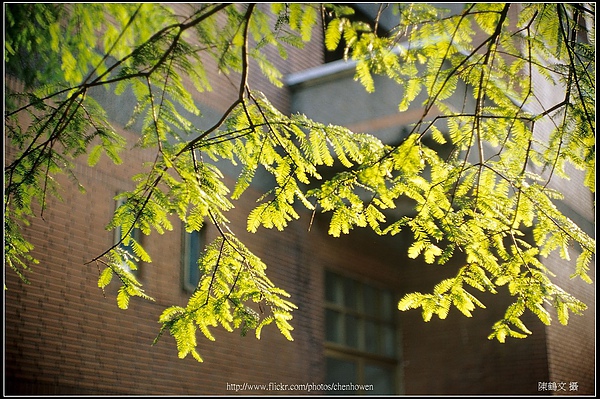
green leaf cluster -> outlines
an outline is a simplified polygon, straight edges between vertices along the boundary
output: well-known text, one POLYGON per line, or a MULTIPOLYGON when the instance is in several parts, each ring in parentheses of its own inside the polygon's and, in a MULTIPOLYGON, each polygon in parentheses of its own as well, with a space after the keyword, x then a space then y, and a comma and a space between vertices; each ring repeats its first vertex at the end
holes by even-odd
POLYGON ((227 214, 258 177, 267 174, 272 182, 247 217, 247 230, 257 232, 260 227, 282 230, 301 215, 300 208, 330 214, 329 235, 349 234, 355 227, 368 228, 381 235, 394 235, 404 230, 413 234, 407 256, 441 266, 456 256, 464 265, 453 277, 436 284, 431 294, 410 293, 399 302, 399 309, 422 308, 424 320, 447 317, 452 306, 468 317, 482 304, 469 290, 495 293, 502 286, 515 300, 494 328, 490 338, 520 337, 529 332, 519 319, 526 309, 545 323, 551 322, 546 307, 555 307, 560 323, 568 322, 569 312, 579 314, 586 306, 558 286, 540 260, 556 251, 567 261, 576 252, 574 276, 591 283, 588 273, 595 253, 595 240, 559 210, 562 195, 551 187, 555 179, 568 179, 570 166, 584 171, 584 187, 595 193, 595 98, 594 5, 469 3, 461 13, 452 16, 432 4, 393 4, 399 24, 386 35, 378 35, 374 25, 353 21, 351 8, 345 5, 287 4, 182 4, 177 12, 167 4, 13 4, 7 8, 6 60, 10 73, 25 83, 23 90, 7 92, 6 137, 15 154, 5 164, 5 262, 22 277, 33 259, 30 245, 19 229, 33 217, 35 201, 45 208, 49 196, 59 197, 54 175, 65 172, 76 181, 74 161, 86 153, 89 166, 99 165, 103 153, 118 165, 120 151, 132 145, 154 152, 156 157, 133 177, 135 188, 118 196, 124 200, 107 227, 121 230, 120 242, 92 260, 99 265, 99 288, 106 288, 116 274, 121 283, 117 296, 118 307, 127 308, 132 295, 148 299, 133 273, 137 259, 150 263, 151 257, 131 233, 137 228, 144 234, 169 232, 173 215, 185 223, 187 231, 198 230, 209 221, 220 234, 198 259, 203 277, 186 307, 168 307, 158 322, 175 338, 180 358, 192 354, 198 361, 196 331, 212 340, 211 327, 254 332, 258 338, 263 326, 274 323, 285 337, 291 340, 291 312, 295 307, 267 277, 265 265, 230 231, 227 214), (384 75, 404 93, 398 111, 422 109, 423 113, 400 143, 386 144, 373 135, 314 121, 304 115, 286 115, 271 104, 248 77, 256 67, 276 88, 282 85, 272 54, 286 60, 289 50, 313 39, 320 13, 330 17, 324 29, 325 48, 332 50, 344 42, 346 59, 355 62, 355 77, 369 93, 375 90, 373 75, 384 75), (238 96, 211 127, 199 128, 195 120, 203 115, 195 96, 212 89, 208 68, 213 68, 236 85, 238 96), (127 144, 90 93, 101 86, 118 96, 131 92, 136 104, 127 127, 139 130, 139 140, 127 144), (541 106, 540 78, 564 95, 556 104, 541 106), (238 168, 240 174, 230 188, 220 168, 226 162, 238 168), (408 204, 413 211, 399 216, 391 211, 408 204), (120 250, 119 244, 129 245, 133 252, 120 250))
MULTIPOLYGON (((510 294, 543 322, 550 322, 544 306, 560 307, 560 322, 568 320, 568 310, 578 313, 586 307, 572 296, 567 300, 557 293, 563 291, 551 279, 552 275, 539 260, 557 250, 563 259, 569 260, 574 248, 578 253, 573 276, 592 283, 588 273, 596 242, 556 208, 563 196, 551 188, 551 181, 560 178, 569 179, 568 165, 585 171, 584 185, 595 193, 595 132, 594 105, 590 96, 595 90, 592 52, 594 29, 590 19, 594 8, 566 5, 524 4, 517 14, 509 11, 515 4, 467 4, 461 14, 445 16, 442 9, 426 4, 397 4, 400 24, 385 37, 374 38, 369 28, 359 32, 341 13, 327 25, 325 42, 329 49, 336 48, 343 36, 346 40, 346 53, 356 61, 358 79, 368 92, 374 90, 371 74, 382 74, 399 84, 405 92, 398 110, 422 107, 424 117, 415 123, 407 139, 401 144, 385 150, 386 155, 374 164, 362 164, 353 170, 341 172, 323 186, 344 181, 357 194, 354 177, 364 173, 370 177, 364 185, 372 195, 354 198, 350 211, 341 201, 331 208, 327 202, 322 208, 333 211, 330 233, 347 233, 352 225, 365 226, 365 219, 356 215, 369 207, 377 211, 369 224, 377 233, 394 234, 404 228, 410 228, 414 238, 408 250, 409 258, 423 257, 424 262, 444 264, 458 253, 468 264, 455 277, 437 285, 432 294, 410 293, 399 303, 401 309, 422 308, 425 321, 434 314, 445 318, 451 305, 467 315, 479 304, 462 288, 464 283, 479 290, 495 292, 497 287, 506 285, 510 294), (540 108, 534 79, 542 79, 565 95, 554 104, 540 108), (400 201, 414 204, 415 213, 389 222, 385 220, 385 207, 400 201), (477 270, 484 280, 464 279, 465 270, 477 270), (451 151, 443 159, 435 148, 439 142, 451 151), (374 165, 379 166, 380 185, 369 184, 377 181, 374 165), (576 39, 587 32, 589 43, 576 39), (592 30, 581 33, 585 24, 592 30), (507 27, 517 25, 516 32, 507 27)), ((516 313, 509 311, 505 320, 494 326, 494 337, 503 343, 506 336, 519 336, 506 326, 511 323, 524 331, 516 313)))
POLYGON ((161 333, 167 328, 176 341, 179 357, 184 359, 190 352, 199 362, 203 360, 196 350, 196 333, 198 329, 210 341, 216 340, 209 328, 220 326, 231 332, 238 328, 243 336, 250 330, 254 330, 256 338, 260 339, 262 328, 274 322, 282 334, 289 340, 293 340, 290 332, 294 329, 288 322, 291 318, 290 312, 297 307, 285 298, 289 297, 288 293, 276 287, 265 274, 266 266, 259 258, 254 255, 232 234, 225 234, 209 244, 198 262, 202 276, 186 307, 173 306, 165 309, 158 321, 162 324, 161 333), (253 308, 251 304, 257 304, 258 311, 253 308))

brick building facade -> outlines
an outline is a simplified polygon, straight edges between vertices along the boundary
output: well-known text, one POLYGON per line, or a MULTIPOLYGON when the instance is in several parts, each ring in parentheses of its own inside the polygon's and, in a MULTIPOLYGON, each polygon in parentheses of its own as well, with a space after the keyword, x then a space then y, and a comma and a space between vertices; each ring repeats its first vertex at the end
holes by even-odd
MULTIPOLYGON (((5 274, 5 395, 145 395, 326 394, 311 384, 336 382, 373 385, 374 393, 420 395, 485 394, 546 394, 554 392, 539 389, 541 383, 566 383, 566 394, 593 394, 595 390, 595 287, 568 280, 568 273, 560 273, 560 259, 548 259, 548 264, 589 307, 583 316, 572 316, 568 326, 544 326, 534 316, 523 319, 534 334, 525 340, 510 340, 504 344, 486 339, 492 324, 503 315, 503 295, 487 295, 480 298, 489 308, 476 310, 473 319, 452 311, 446 320, 423 321, 419 311, 395 312, 396 300, 409 291, 429 291, 433 284, 454 273, 450 264, 442 268, 411 260, 405 255, 408 236, 378 237, 366 230, 356 230, 350 235, 335 239, 327 235, 327 218, 316 217, 309 232, 310 213, 306 212, 283 232, 262 229, 256 234, 246 233, 246 217, 260 193, 260 186, 249 189, 229 216, 234 230, 267 265, 271 280, 291 294, 291 299, 298 307, 292 321, 294 342, 287 341, 273 325, 265 328, 260 339, 214 329, 215 343, 197 335, 204 364, 190 357, 178 359, 174 340, 166 334, 152 347, 159 330, 158 317, 166 307, 187 303, 183 261, 185 234, 177 218, 173 218, 174 230, 161 235, 154 233, 141 239, 154 262, 140 265, 138 277, 155 302, 133 298, 127 311, 116 308, 116 287, 108 287, 105 297, 97 285, 98 269, 85 263, 114 244, 113 232, 104 230, 115 208, 114 194, 134 187, 129 176, 154 154, 131 148, 117 167, 105 159, 92 169, 82 159, 75 172, 88 193, 82 195, 71 182, 61 176, 63 201, 52 201, 45 213, 24 230, 35 246, 34 255, 41 261, 28 276, 32 284, 25 285, 8 269, 5 274), (569 383, 577 383, 577 390, 569 390, 569 383)), ((288 60, 277 65, 289 77, 287 86, 277 90, 257 74, 250 75, 250 86, 263 91, 283 112, 303 112, 318 120, 324 113, 363 130, 372 129, 391 136, 409 122, 381 108, 362 107, 368 101, 386 104, 395 93, 386 93, 385 83, 366 101, 360 88, 339 62, 323 65, 322 32, 317 28, 307 49, 291 52, 288 60), (354 102, 340 102, 340 89, 355 91, 354 102), (363 113, 354 120, 343 120, 360 107, 363 113)), ((222 113, 238 94, 226 83, 196 99, 202 105, 208 122, 222 113)), ((568 203, 571 213, 583 219, 587 228, 594 228, 593 198, 576 192, 568 203)), ((107 100, 116 121, 127 107, 127 97, 107 100)), ((208 225, 205 232, 207 241, 218 233, 208 225)), ((131 143, 135 142, 135 132, 121 130, 131 143)), ((221 76, 212 70, 211 80, 224 82, 221 76)))

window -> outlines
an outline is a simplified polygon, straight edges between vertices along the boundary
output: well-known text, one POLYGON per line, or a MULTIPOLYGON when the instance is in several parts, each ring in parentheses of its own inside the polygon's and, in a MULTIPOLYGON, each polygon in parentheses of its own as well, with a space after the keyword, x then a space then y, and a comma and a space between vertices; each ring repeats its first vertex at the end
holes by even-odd
MULTIPOLYGON (((125 244, 121 241, 121 237, 122 231, 120 226, 114 229, 114 244, 120 243, 117 248, 123 251, 125 253, 123 255, 125 258, 121 264, 121 268, 127 271, 134 273, 138 270, 139 263, 135 254, 133 250, 133 246, 131 242, 125 244), (130 264, 133 263, 134 267, 130 264)), ((141 237, 142 235, 140 229, 135 228, 131 231, 130 235, 136 242, 141 244, 141 237)), ((116 201, 116 205, 115 209, 117 209, 124 204, 125 200, 123 199, 119 199, 116 201)))
POLYGON ((391 291, 379 289, 364 283, 327 271, 325 276, 326 304, 326 380, 328 384, 338 383, 342 386, 357 385, 372 385, 373 391, 352 390, 348 391, 327 391, 332 394, 397 394, 397 370, 398 360, 396 339, 397 333, 395 306, 395 299, 391 291))
POLYGON ((193 292, 197 287, 200 277, 200 271, 198 265, 198 260, 200 257, 203 247, 205 244, 205 227, 198 231, 187 232, 183 227, 183 240, 182 263, 182 281, 183 289, 189 292, 193 292))

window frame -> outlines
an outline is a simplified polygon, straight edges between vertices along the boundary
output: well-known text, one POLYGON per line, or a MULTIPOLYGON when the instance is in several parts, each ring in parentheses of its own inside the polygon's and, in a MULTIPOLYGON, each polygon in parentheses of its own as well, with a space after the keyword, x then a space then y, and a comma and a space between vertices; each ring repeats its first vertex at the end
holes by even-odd
MULTIPOLYGON (((382 305, 382 295, 390 295, 389 301, 392 305, 397 302, 397 293, 390 289, 366 279, 359 279, 343 274, 336 270, 325 269, 324 286, 326 291, 324 297, 325 328, 324 353, 325 359, 331 358, 355 363, 356 381, 345 381, 345 383, 351 382, 358 385, 371 383, 365 380, 366 376, 365 369, 370 365, 385 368, 389 368, 392 379, 391 384, 393 388, 394 394, 399 394, 402 386, 401 371, 400 328, 397 312, 394 312, 395 306, 390 308, 389 318, 382 314, 372 315, 364 308, 364 304, 365 286, 377 292, 377 305, 380 309, 382 305), (392 341, 393 345, 393 355, 384 354, 382 336, 380 332, 377 337, 377 348, 375 352, 369 350, 366 346, 366 321, 372 321, 380 325, 391 326, 394 333, 392 341), (331 341, 327 331, 328 325, 328 311, 338 312, 342 320, 339 330, 342 336, 341 340, 343 343, 331 341), (347 328, 345 316, 354 316, 360 324, 356 326, 358 343, 357 347, 351 346, 346 339, 347 328), (327 292, 328 286, 327 281, 328 275, 332 276, 337 279, 336 289, 342 291, 342 298, 330 299, 327 292), (349 307, 344 296, 344 286, 347 281, 354 285, 354 301, 357 305, 355 309, 349 307), (342 302, 336 304, 336 300, 342 302)), ((361 391, 351 392, 346 393, 369 394, 369 391, 361 391)))

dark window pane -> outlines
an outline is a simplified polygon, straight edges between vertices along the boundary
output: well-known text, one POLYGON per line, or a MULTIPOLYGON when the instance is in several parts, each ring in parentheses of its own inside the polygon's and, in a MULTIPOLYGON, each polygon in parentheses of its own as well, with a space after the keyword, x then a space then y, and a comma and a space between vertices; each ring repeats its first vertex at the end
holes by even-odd
POLYGON ((365 385, 373 385, 373 390, 365 391, 364 394, 385 395, 390 395, 395 394, 394 383, 393 369, 376 365, 368 364, 365 367, 365 385))
MULTIPOLYGON (((339 387, 351 384, 357 384, 357 367, 355 362, 328 357, 326 363, 326 384, 339 384, 339 387)), ((357 392, 348 390, 336 390, 332 389, 325 392, 328 394, 336 395, 345 394, 353 394, 357 392)))
POLYGON ((357 298, 359 294, 359 288, 357 283, 353 280, 352 280, 346 278, 343 280, 344 284, 344 304, 347 308, 355 310, 359 309, 358 308, 358 303, 357 298))
POLYGON ((333 303, 342 305, 342 297, 341 282, 339 277, 330 272, 326 272, 325 279, 325 291, 326 300, 333 303))
POLYGON ((326 311, 326 337, 327 341, 336 343, 343 344, 343 337, 342 333, 343 321, 342 315, 338 312, 328 309, 326 311))
POLYGON ((183 240, 184 246, 182 257, 182 265, 183 269, 182 276, 183 288, 188 291, 192 291, 195 290, 201 277, 198 265, 198 261, 202 253, 203 248, 205 244, 205 232, 201 229, 200 231, 184 232, 183 240))
POLYGON ((372 287, 368 286, 364 286, 364 311, 367 315, 374 316, 379 316, 381 310, 378 305, 377 295, 377 291, 372 287))
POLYGON ((194 232, 189 233, 188 240, 187 259, 188 277, 188 283, 192 286, 196 287, 199 281, 200 275, 199 268, 197 263, 201 253, 202 247, 201 249, 202 241, 201 232, 197 231, 192 231, 194 232))
POLYGON ((360 325, 361 322, 359 318, 350 315, 346 315, 345 332, 346 330, 346 344, 350 347, 358 349, 360 348, 359 341, 359 331, 361 330, 360 325))
POLYGON ((381 315, 385 321, 392 321, 395 314, 396 308, 391 292, 387 291, 383 291, 380 293, 381 303, 381 315))
POLYGON ((395 357, 396 353, 395 332, 394 328, 390 325, 382 325, 380 330, 382 335, 381 340, 381 354, 392 357, 395 357))
POLYGON ((365 323, 365 350, 372 353, 378 353, 378 343, 380 339, 378 328, 378 326, 375 322, 367 320, 365 323))

